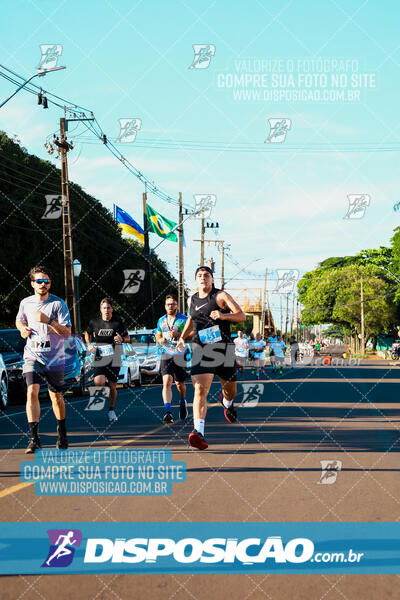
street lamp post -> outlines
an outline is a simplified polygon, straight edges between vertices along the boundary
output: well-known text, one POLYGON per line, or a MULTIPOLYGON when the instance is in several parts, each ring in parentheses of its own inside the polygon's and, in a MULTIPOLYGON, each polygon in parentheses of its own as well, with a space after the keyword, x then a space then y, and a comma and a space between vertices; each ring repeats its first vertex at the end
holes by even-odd
POLYGON ((73 262, 73 268, 75 283, 75 300, 74 298, 76 309, 75 313, 76 315, 76 321, 75 325, 76 331, 74 332, 80 334, 81 330, 80 308, 79 287, 79 277, 81 272, 82 266, 79 260, 75 259, 73 262))
POLYGON ((47 69, 39 69, 38 72, 33 75, 28 79, 23 82, 9 97, 0 104, 0 108, 1 108, 14 96, 23 88, 34 78, 38 76, 43 76, 50 72, 61 70, 65 69, 67 67, 63 66, 61 67, 55 67, 47 69))

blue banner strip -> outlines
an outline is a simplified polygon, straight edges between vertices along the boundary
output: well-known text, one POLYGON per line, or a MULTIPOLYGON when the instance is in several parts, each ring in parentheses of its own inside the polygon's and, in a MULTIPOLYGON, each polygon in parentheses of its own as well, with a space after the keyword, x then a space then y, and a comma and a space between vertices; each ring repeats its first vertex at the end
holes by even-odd
POLYGON ((0 534, 0 574, 103 573, 198 573, 214 574, 245 573, 285 573, 400 574, 400 523, 159 523, 2 523, 0 534))

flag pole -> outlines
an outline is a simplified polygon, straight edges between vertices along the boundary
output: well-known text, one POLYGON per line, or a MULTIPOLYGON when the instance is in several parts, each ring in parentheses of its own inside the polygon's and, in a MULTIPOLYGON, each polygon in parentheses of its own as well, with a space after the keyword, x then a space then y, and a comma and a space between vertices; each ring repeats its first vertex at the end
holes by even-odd
POLYGON ((143 194, 143 219, 144 241, 144 249, 145 267, 147 283, 147 296, 146 300, 147 304, 147 310, 145 310, 146 320, 146 327, 153 328, 155 324, 153 297, 152 276, 151 259, 151 255, 149 243, 149 235, 147 217, 147 190, 143 194))
POLYGON ((178 220, 179 228, 178 226, 179 240, 179 266, 178 289, 178 310, 182 313, 184 313, 184 267, 183 244, 183 224, 182 201, 182 193, 179 193, 179 207, 178 220))

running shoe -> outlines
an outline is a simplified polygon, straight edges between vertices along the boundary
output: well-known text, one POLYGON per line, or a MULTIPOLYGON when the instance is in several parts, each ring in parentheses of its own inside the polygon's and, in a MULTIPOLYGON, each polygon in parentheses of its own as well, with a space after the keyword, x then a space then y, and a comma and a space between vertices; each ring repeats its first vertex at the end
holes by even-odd
POLYGON ((224 399, 223 395, 221 392, 218 399, 222 406, 224 410, 224 415, 226 419, 229 423, 233 423, 236 422, 237 418, 237 413, 234 407, 234 406, 233 402, 230 407, 226 408, 223 403, 223 399, 224 399))
POLYGON ((170 412, 166 412, 163 418, 164 423, 168 424, 172 424, 174 421, 171 413, 170 412))
POLYGON ((256 379, 259 379, 260 375, 259 372, 256 372, 256 379))
POLYGON ((108 413, 108 418, 110 423, 118 421, 118 419, 114 410, 110 410, 108 413))
POLYGON ((56 448, 59 449, 64 450, 68 449, 68 440, 66 434, 60 435, 59 433, 58 438, 56 444, 56 448))
POLYGON ((187 416, 188 413, 187 408, 187 404, 186 400, 181 400, 180 405, 179 413, 180 417, 181 420, 185 420, 187 416))
POLYGON ((25 451, 25 454, 34 454, 36 450, 41 448, 40 438, 39 437, 33 438, 35 437, 31 438, 30 439, 28 445, 25 451))
POLYGON ((189 435, 188 441, 190 446, 200 450, 204 450, 208 448, 208 445, 204 437, 201 433, 194 429, 189 435))

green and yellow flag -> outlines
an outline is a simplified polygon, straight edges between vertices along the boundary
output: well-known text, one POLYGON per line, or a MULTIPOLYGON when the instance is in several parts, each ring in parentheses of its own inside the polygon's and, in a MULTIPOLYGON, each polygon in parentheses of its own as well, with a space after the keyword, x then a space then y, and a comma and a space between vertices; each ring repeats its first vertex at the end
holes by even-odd
POLYGON ((163 238, 173 242, 177 242, 178 240, 177 235, 172 230, 178 225, 157 212, 147 203, 147 206, 148 232, 153 232, 163 238))

